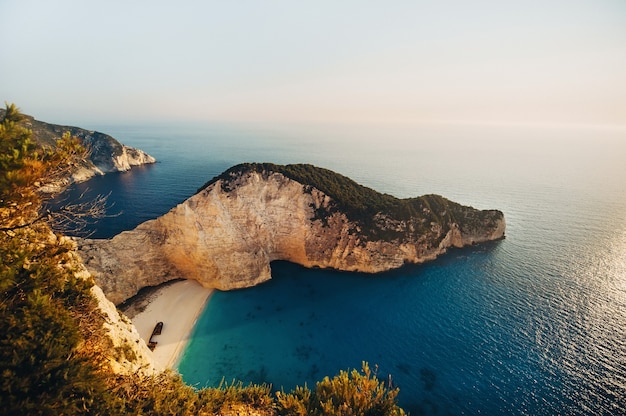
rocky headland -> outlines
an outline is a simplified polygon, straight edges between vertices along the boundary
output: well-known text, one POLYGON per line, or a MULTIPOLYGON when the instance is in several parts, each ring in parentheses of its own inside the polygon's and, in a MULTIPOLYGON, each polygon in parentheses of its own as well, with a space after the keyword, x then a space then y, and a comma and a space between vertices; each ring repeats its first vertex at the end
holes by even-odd
MULTIPOLYGON (((130 170, 134 166, 156 163, 156 159, 142 150, 124 145, 110 135, 77 127, 57 125, 40 121, 29 115, 24 115, 23 126, 32 131, 32 139, 41 146, 53 148, 58 140, 62 137, 64 133, 69 132, 73 137, 77 137, 88 151, 88 157, 82 161, 65 181, 64 185, 74 182, 82 182, 96 176, 114 172, 122 172, 130 170)), ((51 187, 48 191, 58 191, 57 187, 51 187)), ((6 110, 0 109, 0 118, 6 110)))
POLYGON ((132 231, 124 232, 108 240, 78 239, 78 252, 97 283, 112 302, 120 303, 134 295, 142 288, 181 278, 196 280, 206 287, 227 290, 254 286, 271 278, 270 261, 285 260, 306 266, 373 273, 394 269, 408 263, 420 263, 434 259, 452 247, 460 247, 504 238, 505 222, 502 212, 495 210, 479 210, 450 201, 438 195, 427 195, 415 198, 401 199, 374 191, 336 173, 309 165, 242 164, 235 166, 209 182, 194 195, 158 219, 145 222, 132 231))

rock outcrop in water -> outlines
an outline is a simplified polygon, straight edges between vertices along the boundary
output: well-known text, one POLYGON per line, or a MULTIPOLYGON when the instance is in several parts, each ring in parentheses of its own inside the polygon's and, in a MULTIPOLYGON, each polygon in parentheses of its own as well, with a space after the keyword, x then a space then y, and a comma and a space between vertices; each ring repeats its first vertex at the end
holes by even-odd
POLYGON ((85 264, 109 299, 116 303, 122 302, 144 287, 156 285, 177 278, 195 279, 204 286, 227 290, 253 286, 271 278, 270 261, 285 260, 306 266, 375 273, 397 268, 407 263, 419 263, 434 259, 451 247, 460 247, 502 238, 505 231, 505 221, 502 212, 495 210, 478 210, 458 204, 436 195, 401 200, 369 189, 333 172, 308 165, 245 164, 236 166, 212 180, 196 194, 160 218, 146 222, 109 240, 79 240, 79 252, 85 264))
MULTIPOLYGON (((128 171, 133 166, 155 163, 156 159, 141 150, 122 144, 114 138, 106 134, 95 131, 86 130, 78 127, 57 125, 36 120, 31 116, 25 115, 24 126, 32 131, 32 139, 40 145, 53 147, 58 139, 66 132, 80 139, 82 143, 89 151, 89 157, 81 163, 67 180, 67 182, 81 182, 98 175, 103 175, 107 173, 128 171)), ((0 108, 0 117, 6 111, 0 108)))

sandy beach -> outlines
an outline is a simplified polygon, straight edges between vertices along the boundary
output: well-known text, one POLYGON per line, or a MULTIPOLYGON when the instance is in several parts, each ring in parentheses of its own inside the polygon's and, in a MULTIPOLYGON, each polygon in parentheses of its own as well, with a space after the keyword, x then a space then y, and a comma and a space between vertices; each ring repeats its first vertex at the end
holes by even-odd
POLYGON ((147 345, 157 322, 163 322, 162 333, 151 338, 158 343, 153 352, 157 367, 162 369, 175 367, 185 347, 196 321, 203 310, 209 297, 213 290, 205 288, 196 282, 189 280, 175 282, 158 289, 153 293, 149 295, 149 302, 144 310, 130 318, 147 345))

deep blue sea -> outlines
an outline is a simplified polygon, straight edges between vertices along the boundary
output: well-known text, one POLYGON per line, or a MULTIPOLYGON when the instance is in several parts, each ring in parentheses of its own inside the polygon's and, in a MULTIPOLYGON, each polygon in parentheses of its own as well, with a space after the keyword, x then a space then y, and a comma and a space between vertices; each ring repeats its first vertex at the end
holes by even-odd
POLYGON ((184 200, 215 175, 239 162, 310 163, 337 171, 379 191, 405 198, 434 192, 469 206, 502 209, 507 221, 506 240, 450 252, 433 262, 376 275, 310 270, 285 262, 272 263, 273 280, 252 289, 214 293, 197 325, 178 369, 186 382, 198 386, 217 386, 221 381, 268 382, 278 389, 313 383, 343 369, 360 368, 363 360, 376 369, 378 376, 400 388, 399 403, 413 415, 624 415, 626 406, 626 130, 554 127, 450 125, 266 125, 217 124, 92 126, 155 156, 160 162, 125 173, 96 178, 76 187, 74 196, 88 188, 88 195, 111 192, 112 213, 122 213, 94 225, 94 237, 109 237, 162 214, 184 200))

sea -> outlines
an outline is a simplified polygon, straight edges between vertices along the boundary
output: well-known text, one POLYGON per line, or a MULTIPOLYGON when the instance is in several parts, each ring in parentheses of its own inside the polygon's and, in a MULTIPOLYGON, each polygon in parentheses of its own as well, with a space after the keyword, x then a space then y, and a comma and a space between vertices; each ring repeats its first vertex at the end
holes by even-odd
POLYGON ((474 208, 503 210, 507 222, 506 239, 463 249, 453 249, 432 262, 374 275, 305 268, 286 262, 272 262, 272 280, 254 288, 214 293, 198 321, 178 368, 185 382, 198 388, 236 381, 271 384, 273 389, 288 391, 301 384, 313 389, 318 380, 367 364, 381 381, 399 390, 398 403, 412 415, 626 415, 626 129, 614 127, 446 124, 162 123, 91 126, 156 157, 159 163, 97 178, 73 187, 67 194, 68 199, 109 194, 109 217, 89 226, 93 238, 108 238, 161 215, 194 194, 204 183, 233 165, 244 162, 308 163, 333 170, 376 190, 402 198, 434 193, 474 208))

